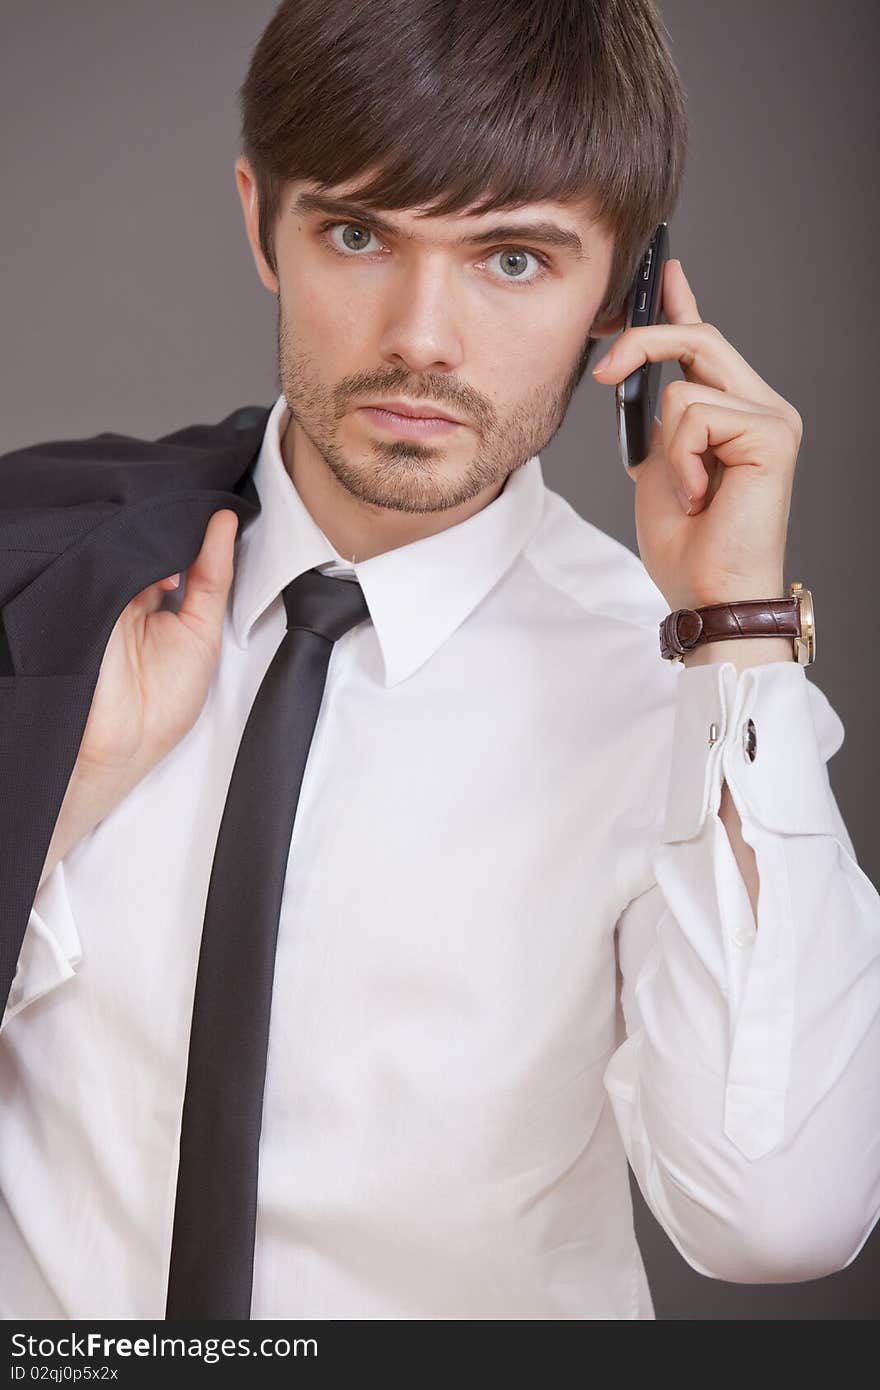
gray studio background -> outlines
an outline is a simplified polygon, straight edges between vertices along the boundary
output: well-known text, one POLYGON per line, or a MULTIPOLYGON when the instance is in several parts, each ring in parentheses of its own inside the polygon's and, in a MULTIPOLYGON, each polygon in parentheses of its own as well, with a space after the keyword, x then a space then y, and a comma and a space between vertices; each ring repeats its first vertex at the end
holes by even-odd
MULTIPOLYGON (((4 0, 0 87, 1 204, 0 453, 41 440, 112 431, 154 437, 194 421, 217 421, 241 404, 271 404, 277 394, 275 301, 258 280, 248 248, 233 173, 239 123, 235 92, 274 0, 154 0, 144 6, 110 0, 4 0)), ((846 742, 830 764, 832 783, 865 873, 878 883, 877 612, 874 557, 877 545, 876 378, 877 190, 872 177, 878 124, 877 7, 854 0, 660 0, 689 99, 691 146, 683 196, 670 222, 671 255, 681 257, 705 319, 713 322, 769 383, 800 410, 805 425, 792 508, 785 582, 799 577, 814 591, 819 657, 810 671, 844 721, 846 742)), ((826 1279, 790 1285, 737 1286, 702 1277, 683 1261, 648 1211, 633 1181, 637 1226, 659 1319, 876 1318, 880 1309, 880 1235, 876 1230, 853 1266, 826 1279)), ((637 551, 632 510, 633 485, 617 461, 612 388, 598 386, 587 373, 560 432, 541 456, 547 483, 590 520, 637 551)))

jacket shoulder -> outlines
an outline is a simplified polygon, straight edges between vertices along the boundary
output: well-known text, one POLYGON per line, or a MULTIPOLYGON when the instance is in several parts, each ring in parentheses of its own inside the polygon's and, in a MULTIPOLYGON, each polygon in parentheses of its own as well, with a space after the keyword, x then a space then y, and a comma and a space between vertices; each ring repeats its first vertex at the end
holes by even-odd
POLYGON ((0 514, 24 508, 32 511, 92 504, 126 505, 166 492, 196 488, 232 491, 256 459, 261 444, 271 407, 244 405, 214 424, 192 423, 154 440, 106 431, 92 436, 39 442, 0 455, 0 514))

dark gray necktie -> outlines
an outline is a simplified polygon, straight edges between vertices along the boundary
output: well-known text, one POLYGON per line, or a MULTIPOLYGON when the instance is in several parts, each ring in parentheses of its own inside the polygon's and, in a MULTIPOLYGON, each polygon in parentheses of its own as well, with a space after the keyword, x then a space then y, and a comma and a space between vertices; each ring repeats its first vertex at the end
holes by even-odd
POLYGON ((165 1319, 249 1319, 253 1273, 259 1150, 276 943, 283 887, 302 778, 322 698, 333 642, 370 615, 360 584, 308 570, 283 590, 288 628, 261 682, 240 742, 217 839, 204 919, 193 1007, 165 1319))

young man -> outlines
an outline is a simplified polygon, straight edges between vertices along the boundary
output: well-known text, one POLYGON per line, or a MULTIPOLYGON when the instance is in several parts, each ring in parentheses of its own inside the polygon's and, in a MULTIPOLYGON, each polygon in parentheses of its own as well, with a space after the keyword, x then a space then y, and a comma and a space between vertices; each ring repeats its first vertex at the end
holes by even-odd
MULTIPOLYGON (((621 329, 628 288, 649 235, 676 203, 685 150, 684 101, 659 18, 650 0, 540 0, 517 6, 378 0, 361 12, 342 0, 285 0, 257 46, 243 91, 243 149, 234 171, 258 276, 278 301, 279 385, 254 472, 260 514, 242 528, 220 507, 176 593, 171 575, 128 604, 112 633, 25 940, 2 1031, 1 1308, 4 1317, 164 1317, 185 1314, 262 1318, 653 1318, 653 1306, 632 1224, 627 1159, 656 1218, 694 1269, 740 1283, 818 1278, 852 1261, 876 1222, 880 1015, 880 899, 858 866, 825 769, 843 726, 782 635, 702 641, 677 662, 661 659, 657 627, 670 613, 722 604, 785 604, 784 551, 801 418, 702 316, 678 261, 663 276, 664 325, 625 332, 596 378, 609 389, 646 361, 679 361, 685 376, 666 388, 649 458, 633 474, 640 558, 599 531, 544 485, 538 453, 557 431, 598 339, 621 329), (218 835, 246 725, 289 627, 286 587, 312 570, 355 583, 369 616, 335 638, 296 809, 276 919, 256 1190, 233 1174, 225 1153, 244 1123, 220 1094, 195 1176, 226 1194, 213 1210, 220 1246, 198 1244, 180 1173, 199 1145, 186 1106, 199 1100, 190 1033, 201 1006, 200 956, 218 835), (242 1265, 243 1310, 213 1300, 217 1265, 242 1265), (224 1228, 253 1197, 253 1239, 223 1247, 224 1228)), ((247 959, 214 982, 222 1007, 209 1044, 232 1076, 240 1061, 228 1034, 248 1000, 247 959)), ((245 890, 228 926, 256 939, 262 875, 225 845, 245 890)), ((255 845, 272 836, 280 810, 266 795, 255 845)))

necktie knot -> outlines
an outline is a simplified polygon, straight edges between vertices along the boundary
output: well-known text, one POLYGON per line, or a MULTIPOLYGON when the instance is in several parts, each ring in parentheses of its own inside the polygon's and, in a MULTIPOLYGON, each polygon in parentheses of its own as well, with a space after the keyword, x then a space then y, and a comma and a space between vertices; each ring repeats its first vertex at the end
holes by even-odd
POLYGON ((313 568, 301 574, 284 588, 283 597, 287 614, 287 629, 304 628, 333 641, 337 640, 353 627, 369 618, 369 609, 360 584, 355 581, 321 573, 318 569, 313 568))

